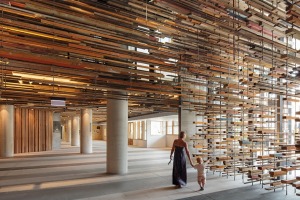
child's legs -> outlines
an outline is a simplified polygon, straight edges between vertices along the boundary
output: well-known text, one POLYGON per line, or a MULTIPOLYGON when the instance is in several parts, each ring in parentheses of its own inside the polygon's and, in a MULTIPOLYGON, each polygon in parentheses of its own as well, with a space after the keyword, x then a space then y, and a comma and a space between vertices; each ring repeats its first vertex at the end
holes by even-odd
POLYGON ((205 176, 201 175, 203 176, 198 176, 198 183, 200 187, 204 187, 205 183, 205 176))
POLYGON ((198 183, 201 188, 202 186, 201 180, 199 180, 198 178, 198 183))
POLYGON ((204 187, 206 182, 206 178, 204 176, 201 181, 201 183, 200 187, 204 187))

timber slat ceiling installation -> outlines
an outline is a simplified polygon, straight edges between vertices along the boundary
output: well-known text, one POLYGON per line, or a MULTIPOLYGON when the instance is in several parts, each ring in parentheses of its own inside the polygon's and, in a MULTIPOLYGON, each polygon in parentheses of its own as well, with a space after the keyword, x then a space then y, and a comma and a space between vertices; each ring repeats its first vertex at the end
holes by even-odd
MULTIPOLYGON (((176 111, 180 94, 182 86, 178 81, 178 76, 190 74, 204 80, 208 77, 218 77, 221 72, 227 78, 220 78, 225 81, 238 74, 242 78, 247 79, 249 75, 254 76, 263 71, 255 65, 270 69, 269 77, 292 79, 294 84, 300 84, 290 74, 299 62, 296 49, 289 46, 282 40, 286 33, 293 36, 299 32, 292 17, 297 15, 298 6, 280 1, 275 2, 261 1, 166 1, 139 1, 135 0, 111 1, 80 1, 70 0, 44 1, 34 0, 28 1, 17 0, 13 1, 1 1, 1 33, 2 81, 1 100, 18 104, 34 103, 39 106, 47 106, 51 96, 66 97, 68 106, 101 106, 101 101, 114 96, 112 91, 127 90, 130 102, 147 107, 154 107, 154 110, 165 110, 176 111), (129 47, 145 49, 146 53, 127 49, 129 47), (242 67, 249 73, 238 73, 242 67), (283 73, 275 73, 277 68, 282 69, 283 73), (160 42, 165 38, 171 38, 166 42, 160 42), (155 107, 158 98, 161 102, 155 107)), ((262 80, 256 81, 254 77, 247 83, 256 88, 264 88, 262 80)))
MULTIPOLYGON (((50 97, 65 97, 67 105, 65 115, 70 115, 82 107, 93 107, 97 117, 96 121, 105 121, 106 102, 108 98, 117 98, 128 99, 129 103, 130 116, 155 112, 168 111, 176 112, 178 108, 195 111, 197 115, 195 135, 192 139, 197 150, 194 156, 211 157, 210 169, 230 175, 247 174, 244 182, 263 181, 270 181, 269 189, 275 189, 289 183, 299 188, 294 182, 297 178, 288 179, 286 172, 299 169, 299 110, 293 109, 299 107, 300 98, 299 93, 300 5, 298 1, 282 0, 119 0, 0 0, 1 15, 0 30, 1 103, 40 108, 50 108, 50 97), (271 181, 278 176, 287 176, 285 181, 271 181), (120 95, 119 91, 127 91, 126 95, 120 95)), ((29 138, 29 143, 36 142, 29 138)), ((17 134, 23 133, 20 129, 17 134)))

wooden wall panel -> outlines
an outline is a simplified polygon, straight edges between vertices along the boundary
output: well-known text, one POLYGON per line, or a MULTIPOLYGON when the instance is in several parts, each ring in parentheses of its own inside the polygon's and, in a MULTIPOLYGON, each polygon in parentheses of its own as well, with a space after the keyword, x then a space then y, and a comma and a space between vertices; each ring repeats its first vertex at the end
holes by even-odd
MULTIPOLYGON (((53 124, 47 123, 46 124, 46 130, 45 145, 46 143, 45 147, 47 151, 50 150, 51 150, 52 146, 52 137, 51 137, 53 133, 51 128, 49 127, 53 127, 53 124)), ((46 119, 45 121, 47 122, 49 121, 53 121, 52 116, 47 114, 45 115, 46 119)))
POLYGON ((49 144, 48 147, 49 150, 53 150, 52 149, 53 138, 52 140, 53 130, 53 113, 51 112, 52 113, 47 115, 49 116, 49 121, 52 122, 52 123, 47 123, 49 124, 48 137, 49 144))
POLYGON ((39 128, 38 130, 39 124, 39 112, 38 110, 34 110, 35 114, 34 112, 35 118, 34 123, 35 127, 34 132, 34 143, 35 143, 34 147, 34 151, 37 152, 40 150, 39 145, 39 128))
POLYGON ((34 152, 34 110, 32 109, 28 111, 28 121, 29 121, 28 126, 28 130, 29 136, 28 134, 29 138, 28 143, 29 152, 34 152))
MULTIPOLYGON (((26 143, 27 140, 26 135, 26 128, 25 123, 26 125, 26 118, 25 120, 26 115, 26 111, 27 110, 23 109, 21 111, 21 124, 20 122, 21 128, 21 144, 22 142, 21 146, 22 144, 21 148, 21 152, 28 152, 25 147, 27 146, 26 143)), ((18 122, 14 122, 17 123, 18 125, 18 122)))
POLYGON ((29 125, 28 114, 28 109, 25 109, 25 116, 21 116, 23 117, 21 118, 25 120, 23 124, 21 125, 25 127, 24 138, 25 136, 24 141, 24 150, 25 152, 29 152, 29 133, 28 129, 29 125))
POLYGON ((45 132, 45 114, 42 110, 42 112, 40 112, 39 120, 40 124, 40 129, 39 133, 40 137, 40 151, 44 151, 45 149, 45 134, 40 134, 45 132))
MULTIPOLYGON (((15 129, 14 145, 14 152, 17 153, 21 152, 21 126, 17 123, 15 123, 15 127, 14 131, 15 129)), ((21 120, 21 110, 19 109, 15 109, 15 122, 20 122, 21 120)))
POLYGON ((17 153, 36 152, 41 151, 52 150, 53 115, 52 111, 44 110, 39 110, 35 109, 35 110, 23 108, 15 108, 15 139, 14 137, 15 144, 14 149, 16 154, 17 153))

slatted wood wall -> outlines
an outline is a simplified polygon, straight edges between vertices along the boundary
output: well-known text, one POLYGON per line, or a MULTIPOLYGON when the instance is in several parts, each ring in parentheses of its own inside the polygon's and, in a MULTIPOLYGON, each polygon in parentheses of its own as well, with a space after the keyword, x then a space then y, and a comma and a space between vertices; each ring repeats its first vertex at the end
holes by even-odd
POLYGON ((51 150, 52 148, 53 120, 53 112, 46 110, 29 109, 23 108, 15 108, 15 127, 14 148, 14 152, 17 153, 35 152, 51 150))

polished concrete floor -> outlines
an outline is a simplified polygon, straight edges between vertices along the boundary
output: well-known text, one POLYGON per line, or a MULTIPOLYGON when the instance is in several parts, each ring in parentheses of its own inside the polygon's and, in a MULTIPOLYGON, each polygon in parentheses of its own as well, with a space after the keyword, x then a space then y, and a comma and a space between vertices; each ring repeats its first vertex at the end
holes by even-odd
POLYGON ((285 195, 285 190, 279 189, 274 192, 262 189, 260 184, 243 184, 240 176, 235 180, 231 177, 222 177, 218 174, 208 173, 206 187, 204 191, 199 191, 199 187, 196 181, 196 172, 193 168, 188 168, 188 183, 186 187, 178 189, 171 185, 171 180, 172 166, 167 164, 169 156, 169 149, 150 149, 129 147, 129 173, 125 175, 110 175, 106 174, 106 143, 102 141, 94 141, 94 153, 85 155, 79 154, 79 148, 63 144, 62 149, 54 151, 24 154, 17 155, 13 158, 7 159, 0 159, 0 200, 61 200, 78 199, 82 200, 115 199, 194 199, 212 200, 269 199, 275 200, 290 199, 300 199, 300 197, 296 196, 292 188, 288 188, 288 195, 285 195))

